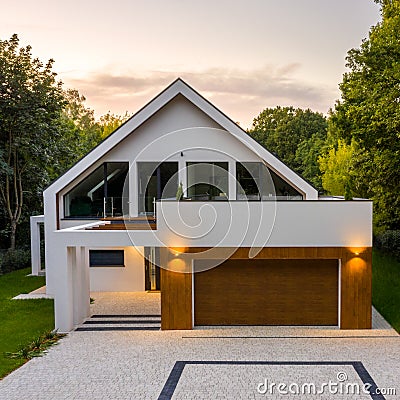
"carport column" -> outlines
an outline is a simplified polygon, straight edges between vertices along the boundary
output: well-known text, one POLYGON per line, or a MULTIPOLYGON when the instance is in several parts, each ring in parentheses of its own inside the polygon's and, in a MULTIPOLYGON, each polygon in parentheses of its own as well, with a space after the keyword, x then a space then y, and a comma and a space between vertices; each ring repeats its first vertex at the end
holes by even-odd
POLYGON ((166 248, 160 248, 161 300, 161 330, 193 329, 192 290, 192 262, 191 257, 183 253, 166 248))
POLYGON ((81 261, 81 275, 82 283, 81 287, 82 293, 82 298, 81 296, 82 303, 81 308, 82 312, 81 316, 83 320, 84 319, 90 316, 90 282, 89 259, 89 254, 86 247, 80 247, 81 261))
POLYGON ((75 250, 75 257, 72 261, 73 290, 74 310, 74 316, 73 320, 75 325, 81 324, 86 317, 89 316, 90 308, 90 294, 88 274, 89 274, 88 268, 86 264, 86 256, 85 247, 77 247, 75 250))
MULTIPOLYGON (((76 251, 75 247, 65 247, 60 251, 58 252, 57 269, 58 278, 54 286, 55 300, 55 327, 60 332, 70 332, 74 327, 74 321, 73 314, 74 316, 73 285, 73 264, 75 263, 76 255, 76 251)), ((56 251, 59 249, 54 249, 52 250, 56 251)))

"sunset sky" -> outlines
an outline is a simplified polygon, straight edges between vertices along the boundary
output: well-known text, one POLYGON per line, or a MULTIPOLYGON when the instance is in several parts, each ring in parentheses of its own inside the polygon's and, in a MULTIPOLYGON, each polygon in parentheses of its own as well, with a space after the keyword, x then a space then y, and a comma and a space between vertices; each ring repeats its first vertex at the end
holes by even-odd
POLYGON ((264 108, 279 105, 293 105, 326 113, 340 95, 338 85, 345 70, 345 57, 348 49, 359 46, 363 38, 367 37, 370 27, 379 21, 379 7, 371 0, 216 0, 188 1, 179 0, 157 1, 116 0, 112 1, 96 0, 16 0, 2 3, 0 17, 0 37, 3 41, 17 32, 23 45, 32 44, 34 55, 45 61, 50 58, 55 59, 54 69, 67 87, 76 89, 87 98, 87 105, 95 110, 98 117, 109 110, 114 113, 135 112, 173 80, 180 76, 243 127, 250 127, 252 119, 264 108))

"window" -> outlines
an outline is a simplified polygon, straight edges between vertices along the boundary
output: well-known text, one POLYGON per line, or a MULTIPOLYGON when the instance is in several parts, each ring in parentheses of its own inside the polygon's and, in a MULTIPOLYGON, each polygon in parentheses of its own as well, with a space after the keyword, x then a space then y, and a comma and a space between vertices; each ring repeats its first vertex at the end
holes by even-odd
POLYGON ((90 267, 124 267, 124 250, 89 250, 89 263, 90 267))
POLYGON ((127 210, 127 203, 128 199, 123 197, 124 186, 128 172, 129 166, 128 162, 109 162, 104 163, 79 183, 64 196, 64 217, 73 217, 77 218, 88 217, 96 217, 101 218, 108 217, 123 216, 123 210, 127 210))
POLYGON ((176 199, 176 195, 178 187, 178 162, 164 162, 160 163, 156 162, 138 162, 138 171, 139 213, 145 215, 154 213, 154 200, 165 199, 176 199))
POLYGON ((257 200, 302 200, 303 196, 294 188, 288 183, 262 163, 258 162, 245 162, 243 163, 237 162, 236 167, 237 193, 237 199, 250 201, 257 200))
POLYGON ((228 162, 187 162, 187 190, 188 198, 195 200, 205 201, 210 200, 228 200, 228 162))

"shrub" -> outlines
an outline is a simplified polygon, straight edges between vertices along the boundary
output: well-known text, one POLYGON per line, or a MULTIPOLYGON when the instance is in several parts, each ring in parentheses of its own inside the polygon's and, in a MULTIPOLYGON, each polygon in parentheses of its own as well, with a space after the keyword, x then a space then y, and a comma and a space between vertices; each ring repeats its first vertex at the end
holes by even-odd
POLYGON ((30 344, 26 345, 21 345, 18 351, 14 353, 9 352, 5 353, 6 357, 13 359, 19 358, 28 360, 34 357, 41 357, 48 348, 57 343, 58 340, 66 336, 65 334, 60 334, 55 331, 48 331, 35 338, 30 344))
POLYGON ((400 230, 388 230, 383 233, 376 236, 374 244, 380 249, 385 252, 390 254, 400 260, 400 230))
POLYGON ((18 249, 14 250, 9 250, 4 253, 1 260, 0 269, 0 273, 5 273, 20 269, 26 268, 30 267, 31 259, 30 255, 30 251, 25 249, 18 249))

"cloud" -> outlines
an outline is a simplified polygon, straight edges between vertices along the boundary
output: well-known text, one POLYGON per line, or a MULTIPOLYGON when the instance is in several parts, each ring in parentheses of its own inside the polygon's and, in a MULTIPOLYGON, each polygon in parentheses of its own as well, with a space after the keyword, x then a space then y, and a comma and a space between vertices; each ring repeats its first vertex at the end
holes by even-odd
POLYGON ((179 76, 219 107, 235 120, 241 121, 244 127, 250 126, 252 120, 264 108, 279 105, 292 105, 296 107, 309 108, 325 113, 338 96, 338 91, 334 88, 314 82, 308 82, 296 77, 296 73, 301 69, 301 65, 294 63, 279 67, 267 65, 260 69, 246 70, 223 68, 211 68, 194 72, 184 72, 152 71, 146 74, 115 74, 111 72, 95 72, 85 77, 64 79, 68 86, 78 89, 88 99, 88 104, 101 114, 109 110, 119 113, 126 111, 134 112, 179 76))

